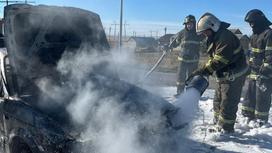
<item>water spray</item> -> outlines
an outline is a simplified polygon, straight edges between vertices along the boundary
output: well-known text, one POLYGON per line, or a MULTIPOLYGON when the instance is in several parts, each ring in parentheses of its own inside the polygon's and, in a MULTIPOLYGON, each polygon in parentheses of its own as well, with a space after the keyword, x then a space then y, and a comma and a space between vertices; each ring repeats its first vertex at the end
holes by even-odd
POLYGON ((191 121, 192 121, 197 111, 198 106, 198 102, 201 96, 207 88, 209 84, 208 79, 200 75, 197 75, 192 78, 192 79, 188 81, 186 88, 186 89, 181 95, 177 97, 177 100, 173 103, 178 109, 175 114, 172 115, 171 118, 172 127, 175 129, 180 129, 184 127, 191 121))

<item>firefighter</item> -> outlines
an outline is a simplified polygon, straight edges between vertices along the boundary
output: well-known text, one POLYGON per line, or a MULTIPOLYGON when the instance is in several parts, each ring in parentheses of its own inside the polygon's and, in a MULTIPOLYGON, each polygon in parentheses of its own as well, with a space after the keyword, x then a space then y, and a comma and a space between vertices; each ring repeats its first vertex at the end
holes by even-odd
POLYGON ((178 68, 177 77, 177 92, 176 96, 180 95, 181 92, 183 92, 185 85, 185 81, 188 76, 195 70, 198 68, 199 59, 200 41, 204 38, 196 34, 196 21, 194 16, 192 15, 187 15, 183 23, 186 27, 183 29, 174 36, 174 40, 171 44, 171 48, 174 48, 180 46, 180 51, 178 57, 179 64, 178 68))
POLYGON ((189 79, 194 76, 197 75, 209 76, 215 73, 216 78, 217 82, 217 86, 215 96, 213 103, 214 115, 214 122, 217 126, 218 132, 229 133, 234 132, 234 125, 236 118, 236 113, 238 109, 238 104, 240 100, 241 93, 244 82, 249 69, 247 64, 245 55, 239 40, 232 32, 227 29, 231 24, 224 22, 220 21, 217 17, 210 13, 205 13, 199 20, 197 24, 197 33, 205 35, 207 38, 207 44, 208 48, 207 51, 209 55, 209 61, 202 67, 193 72, 189 79))
POLYGON ((249 24, 252 29, 253 33, 251 37, 250 44, 251 48, 249 60, 249 64, 251 69, 251 73, 248 77, 248 86, 245 99, 242 108, 242 112, 243 116, 247 118, 247 122, 254 119, 257 126, 262 126, 268 122, 269 111, 271 104, 272 82, 272 31, 269 27, 272 23, 266 18, 263 12, 257 9, 253 9, 248 12, 245 17, 245 21, 249 24))

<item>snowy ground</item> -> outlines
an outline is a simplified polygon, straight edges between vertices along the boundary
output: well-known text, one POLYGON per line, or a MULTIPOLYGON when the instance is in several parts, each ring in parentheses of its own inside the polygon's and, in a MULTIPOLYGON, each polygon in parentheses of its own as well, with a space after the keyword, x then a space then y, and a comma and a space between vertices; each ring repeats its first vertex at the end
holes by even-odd
MULTIPOLYGON (((190 149, 192 153, 198 152, 200 153, 204 152, 229 153, 243 152, 241 153, 267 153, 272 152, 272 127, 270 126, 257 128, 253 128, 253 126, 245 124, 240 112, 240 108, 237 114, 237 121, 235 125, 235 134, 227 137, 218 137, 218 133, 210 132, 209 130, 214 128, 211 123, 213 118, 212 101, 214 93, 214 90, 207 90, 202 97, 207 97, 207 100, 203 100, 199 101, 199 109, 197 114, 195 118, 185 130, 191 131, 188 137, 191 142, 187 142, 186 146, 190 149)), ((176 87, 163 87, 155 91, 164 97, 170 102, 174 100, 171 96, 175 93, 176 87)), ((272 123, 272 116, 271 114, 269 122, 272 123)))

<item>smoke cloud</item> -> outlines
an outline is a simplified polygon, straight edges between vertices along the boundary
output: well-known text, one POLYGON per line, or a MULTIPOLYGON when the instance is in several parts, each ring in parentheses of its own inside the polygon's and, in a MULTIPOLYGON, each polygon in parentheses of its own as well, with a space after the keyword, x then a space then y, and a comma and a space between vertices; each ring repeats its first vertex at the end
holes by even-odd
POLYGON ((195 118, 198 111, 198 104, 200 97, 200 93, 194 88, 189 88, 183 92, 173 104, 178 108, 179 108, 179 110, 177 114, 173 119, 173 123, 177 124, 176 126, 180 125, 184 125, 190 123, 195 118))
MULTIPOLYGON (((74 129, 70 134, 79 139, 84 143, 90 144, 92 151, 103 153, 163 153, 180 152, 183 145, 178 133, 167 126, 167 118, 164 111, 172 111, 175 107, 165 102, 162 98, 149 93, 145 90, 124 82, 123 79, 132 83, 137 83, 144 72, 137 69, 136 63, 134 63, 132 54, 124 50, 120 53, 119 51, 112 50, 110 55, 108 51, 102 51, 101 47, 91 43, 103 44, 102 34, 100 33, 103 28, 97 19, 97 15, 87 21, 95 21, 88 27, 83 27, 74 33, 81 32, 82 35, 93 38, 91 42, 77 42, 77 39, 70 40, 67 49, 57 57, 54 53, 59 51, 54 49, 44 51, 36 46, 35 41, 33 45, 21 49, 24 50, 33 49, 33 54, 44 53, 44 55, 31 56, 31 58, 24 55, 15 55, 21 61, 25 61, 26 65, 21 64, 25 69, 18 68, 27 79, 34 80, 29 82, 24 82, 29 88, 29 83, 34 83, 35 86, 30 93, 38 92, 38 106, 58 117, 60 123, 65 122, 69 122, 74 129), (86 29, 97 30, 100 32, 84 33, 86 29), (56 63, 49 60, 53 58, 56 63)), ((179 123, 188 123, 193 117, 198 99, 200 95, 193 90, 188 90, 185 94, 181 96, 175 104, 179 109, 179 114, 175 120, 179 123), (189 119, 183 120, 185 115, 189 119)), ((74 31, 73 21, 78 18, 71 19, 66 15, 62 21, 71 21, 66 27, 71 26, 74 31)), ((57 22, 56 26, 52 34, 63 28, 63 22, 57 22)), ((40 24, 30 17, 31 24, 40 24)), ((45 17, 54 16, 53 12, 44 15, 45 17)), ((83 12, 84 15, 91 12, 83 12)), ((20 50, 20 48, 16 48, 12 50, 20 50)), ((58 20, 62 16, 57 16, 58 20)), ((89 149, 89 147, 80 149, 89 149)), ((70 38, 69 32, 67 37, 70 38)), ((85 18, 82 21, 84 24, 85 18)))
MULTIPOLYGON (((110 63, 113 65, 107 64, 106 68, 100 67, 104 70, 109 70, 113 72, 115 68, 112 63, 118 62, 118 66, 125 64, 124 65, 132 60, 113 61, 111 56, 101 56, 94 54, 97 51, 88 51, 80 50, 75 52, 75 54, 67 53, 69 54, 64 53, 57 66, 57 69, 60 75, 65 76, 65 82, 62 84, 52 84, 48 78, 43 78, 37 81, 37 85, 46 95, 50 95, 50 98, 59 103, 61 101, 66 106, 66 110, 70 116, 73 123, 78 127, 79 125, 84 127, 80 134, 80 138, 85 142, 92 141, 92 144, 97 151, 103 153, 118 153, 122 152, 147 153, 157 152, 163 148, 159 145, 165 144, 164 150, 169 150, 169 146, 165 146, 174 140, 168 137, 164 124, 165 120, 161 117, 161 111, 152 106, 145 107, 145 103, 140 101, 146 101, 152 103, 156 103, 155 99, 148 96, 134 94, 137 105, 133 104, 133 100, 120 98, 128 91, 122 90, 125 93, 109 94, 114 88, 115 84, 109 80, 105 79, 109 76, 99 75, 98 73, 98 78, 104 79, 111 89, 106 89, 107 87, 98 88, 97 82, 89 78, 91 72, 95 72, 96 67, 102 63, 110 63), (73 95, 68 104, 63 98, 64 95, 73 95), (145 110, 141 110, 142 106, 145 110), (144 114, 137 114, 141 112, 144 114)), ((125 78, 129 78, 132 74, 128 75, 128 73, 123 72, 118 74, 125 78)), ((120 88, 124 88, 126 87, 121 85, 120 88)), ((43 98, 42 102, 46 102, 48 104, 43 98)), ((121 58, 115 58, 118 60, 121 58)))

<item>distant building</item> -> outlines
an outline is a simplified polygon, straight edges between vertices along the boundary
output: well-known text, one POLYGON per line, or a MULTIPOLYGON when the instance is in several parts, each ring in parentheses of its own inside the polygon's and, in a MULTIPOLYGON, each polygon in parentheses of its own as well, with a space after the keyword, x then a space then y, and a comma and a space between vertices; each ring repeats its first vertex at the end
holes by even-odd
POLYGON ((158 39, 158 44, 161 45, 166 45, 170 43, 170 40, 172 36, 173 38, 174 34, 166 34, 162 36, 158 39))
POLYGON ((244 50, 244 51, 248 51, 249 49, 250 38, 246 35, 241 35, 236 37, 240 38, 239 39, 241 43, 242 47, 244 50))
POLYGON ((158 51, 158 44, 156 40, 154 39, 156 38, 150 37, 130 37, 127 41, 123 43, 123 47, 136 52, 151 52, 158 51))
POLYGON ((238 29, 229 29, 230 31, 236 35, 242 35, 242 31, 241 33, 240 29, 236 28, 238 29))
POLYGON ((239 30, 241 29, 228 29, 235 34, 237 36, 241 43, 242 47, 244 50, 244 51, 248 51, 249 49, 250 38, 246 35, 243 35, 241 31, 239 30))

